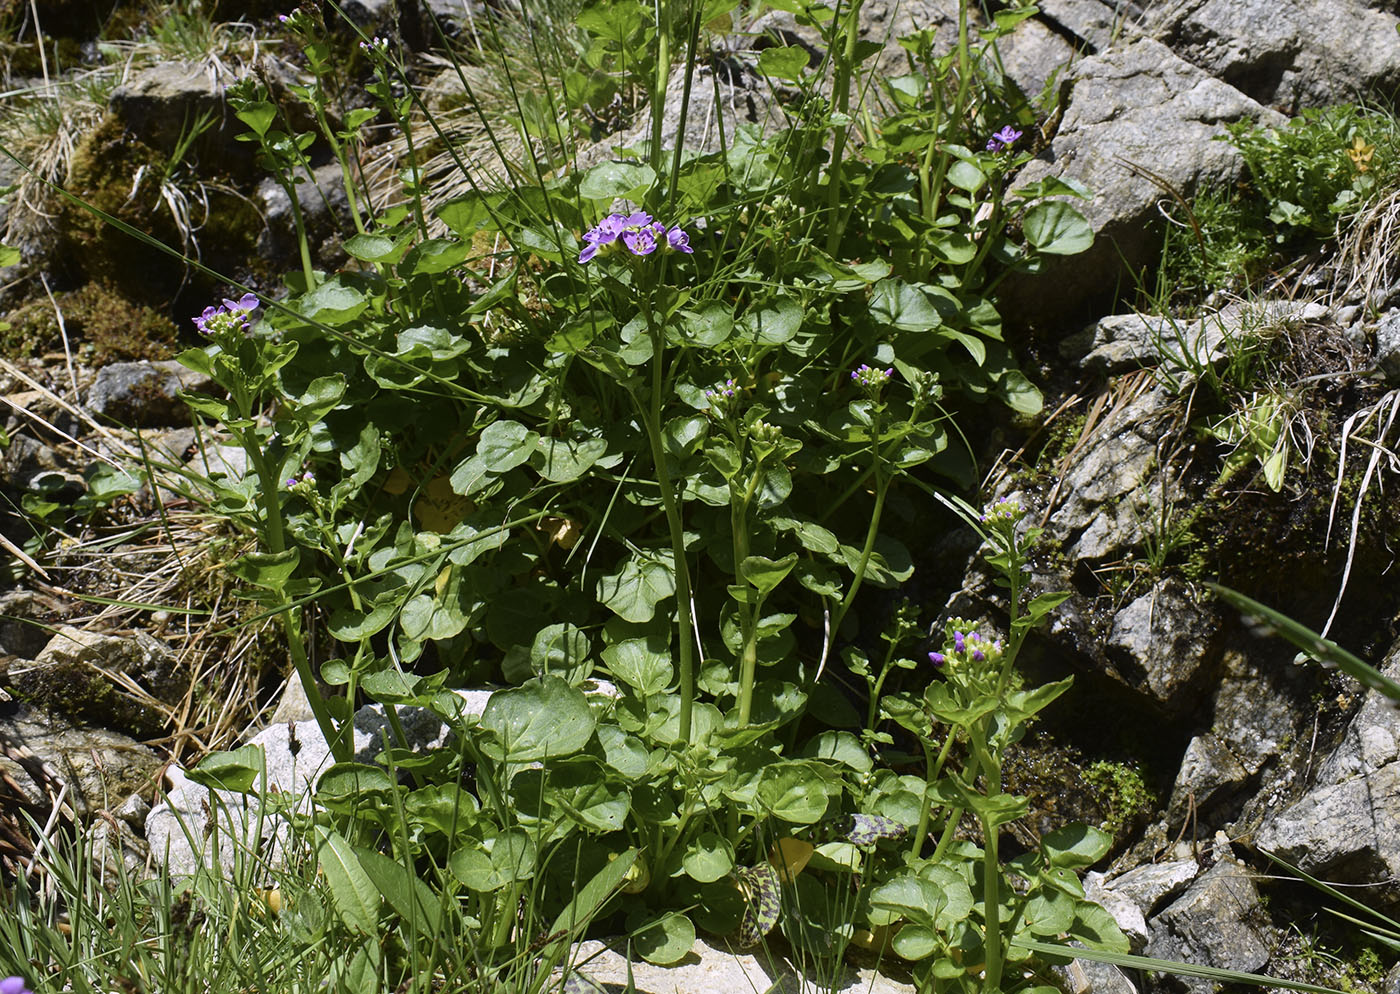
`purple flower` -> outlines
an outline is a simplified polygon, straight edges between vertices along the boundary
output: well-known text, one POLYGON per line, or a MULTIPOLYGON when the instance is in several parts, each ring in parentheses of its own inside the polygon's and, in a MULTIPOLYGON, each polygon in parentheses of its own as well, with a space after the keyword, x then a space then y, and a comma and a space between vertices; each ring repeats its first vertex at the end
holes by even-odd
POLYGON ((193 322, 201 333, 212 336, 220 333, 235 332, 248 333, 250 329, 250 320, 253 313, 259 306, 257 295, 246 293, 237 301, 225 298, 220 307, 207 306, 200 316, 193 318, 193 322))
POLYGON ((946 661, 946 657, 944 654, 937 652, 930 652, 928 655, 931 663, 936 666, 940 667, 944 665, 946 661))
POLYGON ((1015 130, 1011 125, 1006 125, 1000 131, 993 134, 987 141, 986 150, 992 152, 998 152, 1009 148, 1022 136, 1023 132, 1015 130))
POLYGON ((668 228, 643 210, 627 214, 613 213, 583 234, 584 245, 578 260, 581 264, 589 262, 603 250, 619 242, 636 257, 643 257, 653 254, 658 248, 692 254, 687 233, 678 226, 668 228))
POLYGON ((301 481, 296 477, 289 477, 285 482, 285 486, 289 489, 293 488, 301 481))
POLYGON ((23 978, 16 976, 11 976, 0 981, 0 994, 33 994, 27 987, 23 978))
POLYGON ((972 652, 971 657, 975 662, 984 662, 986 658, 984 653, 979 649, 977 649, 972 652))
POLYGON ((693 248, 689 245, 688 234, 679 227, 673 227, 666 232, 666 238, 669 249, 687 254, 693 254, 693 248))
POLYGON ((955 650, 960 653, 965 652, 966 648, 963 633, 954 631, 954 636, 955 650))
POLYGON ((656 232, 651 224, 636 230, 625 230, 622 235, 622 239, 626 247, 636 256, 647 256, 654 252, 657 247, 656 232))

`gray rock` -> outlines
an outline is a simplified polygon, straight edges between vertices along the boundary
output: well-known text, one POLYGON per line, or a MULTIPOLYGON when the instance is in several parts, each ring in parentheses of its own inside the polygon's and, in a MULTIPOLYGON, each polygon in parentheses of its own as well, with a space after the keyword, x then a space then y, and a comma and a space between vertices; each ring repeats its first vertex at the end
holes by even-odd
POLYGON ((251 163, 251 151, 235 147, 232 136, 246 129, 233 115, 224 102, 223 90, 235 77, 215 61, 197 63, 175 61, 154 64, 138 71, 112 91, 109 101, 110 109, 134 137, 150 146, 167 151, 173 150, 187 130, 204 117, 214 124, 196 144, 196 149, 205 150, 216 147, 226 155, 251 163))
POLYGON ((711 994, 715 992, 766 991, 776 994, 815 994, 834 991, 840 994, 913 994, 913 985, 894 981, 867 968, 846 968, 834 984, 827 980, 805 979, 796 974, 786 960, 763 953, 736 952, 698 937, 690 952, 675 965, 661 968, 637 957, 629 962, 625 938, 611 945, 594 939, 576 945, 570 963, 609 994, 621 994, 625 991, 640 994, 711 994))
MULTIPOLYGON (((313 260, 325 268, 337 268, 348 259, 341 244, 342 233, 354 231, 342 174, 338 164, 331 162, 313 169, 309 179, 303 175, 295 189, 313 260)), ((280 184, 268 176, 258 184, 256 198, 266 223, 255 244, 260 256, 267 259, 284 260, 290 264, 298 255, 297 235, 290 197, 280 184)))
POLYGON ((1392 96, 1400 86, 1400 41, 1395 14, 1369 9, 1357 0, 1178 0, 1155 7, 1146 26, 1185 60, 1264 104, 1278 107, 1291 114, 1303 107, 1392 96))
POLYGON ((1144 915, 1152 915, 1163 901, 1180 893, 1194 880, 1200 871, 1200 866, 1193 858, 1139 866, 1102 883, 1105 890, 1133 902, 1144 915))
POLYGON ((210 385, 208 378, 190 371, 173 360, 157 362, 127 362, 111 364, 100 369, 89 392, 87 406, 95 414, 127 427, 146 428, 185 425, 190 424, 190 411, 178 394, 181 390, 207 389, 210 385))
POLYGON ((1250 773, 1228 747, 1209 732, 1192 738, 1182 759, 1167 809, 1168 826, 1170 831, 1189 823, 1198 828, 1212 828, 1219 821, 1211 815, 1219 806, 1238 799, 1239 792, 1250 780, 1250 773))
POLYGON ((1391 310, 1382 315, 1376 327, 1375 335, 1376 343, 1375 351, 1377 363, 1391 384, 1400 384, 1400 310, 1391 310))
MULTIPOLYGON (((1400 739, 1400 713, 1389 699, 1371 690, 1338 745, 1319 768, 1315 785, 1299 801, 1267 813, 1256 835, 1256 843, 1311 874, 1347 883, 1386 884, 1375 893, 1379 899, 1392 900, 1400 895, 1400 827, 1394 813, 1400 810, 1400 765, 1396 744, 1400 739)), ((1393 648, 1382 671, 1393 679, 1400 675, 1400 647, 1393 648)))
MULTIPOLYGON (((1230 858, 1225 858, 1197 880, 1184 895, 1150 921, 1151 938, 1147 951, 1147 956, 1247 972, 1256 972, 1268 962, 1271 948, 1254 923, 1259 911, 1259 894, 1247 868, 1230 858)), ((1207 994, 1215 989, 1213 983, 1204 979, 1181 977, 1178 981, 1197 994, 1207 994)))
MULTIPOLYGON (((1136 994, 1137 989, 1118 967, 1089 960, 1076 959, 1067 966, 1056 966, 1049 968, 1057 986, 1067 994, 1136 994)), ((1077 947, 1081 944, 1071 943, 1077 947)))
MULTIPOLYGON (((154 858, 175 875, 189 875, 200 865, 212 865, 216 860, 227 869, 233 867, 236 850, 263 852, 268 859, 282 859, 289 831, 288 823, 278 815, 263 810, 258 796, 208 789, 187 778, 177 767, 166 772, 172 786, 146 819, 146 837, 154 858), (210 827, 210 813, 217 812, 216 831, 210 827)), ((302 720, 269 725, 246 743, 262 749, 267 779, 258 789, 286 796, 280 806, 308 812, 311 794, 320 775, 333 764, 330 747, 314 721, 302 720)), ((376 704, 361 708, 352 719, 354 762, 373 764, 387 744, 394 741, 384 707, 376 704)), ((451 736, 436 713, 419 707, 396 708, 408 748, 422 753, 445 746, 451 736)), ((464 714, 481 714, 492 692, 488 691, 459 691, 464 714)))
POLYGON ((1106 376, 1116 375, 1166 362, 1176 371, 1186 373, 1211 365, 1223 356, 1220 347, 1225 334, 1223 324, 1217 315, 1191 320, 1178 320, 1168 316, 1151 316, 1136 314, 1106 315, 1060 343, 1060 352, 1068 358, 1077 358, 1086 371, 1106 376))
POLYGON ((132 795, 151 793, 162 762, 154 752, 126 735, 100 728, 74 726, 31 706, 10 704, 0 718, 0 765, 25 795, 20 800, 46 810, 53 804, 52 793, 65 785, 64 801, 81 821, 105 812, 115 813, 119 820, 126 818, 125 812, 139 810, 140 800, 131 802, 132 795))
POLYGON ((1161 488, 1149 485, 1156 460, 1156 446, 1169 395, 1164 388, 1154 387, 1113 408, 1096 429, 1093 437, 1063 473, 1049 519, 1050 535, 1075 560, 1115 559, 1144 540, 1147 523, 1156 520, 1155 503, 1161 488))
POLYGON ((1179 580, 1168 579, 1159 582, 1115 615, 1106 644, 1107 655, 1127 682, 1141 690, 1169 711, 1176 712, 1193 703, 1201 680, 1215 660, 1212 645, 1218 630, 1218 620, 1213 609, 1197 603, 1179 580))
POLYGON ((37 655, 49 641, 48 628, 62 616, 63 604, 48 595, 22 589, 10 591, 0 596, 0 654, 30 659, 37 655))
POLYGON ((1099 904, 1112 915, 1118 926, 1130 940, 1133 951, 1140 952, 1147 944, 1149 937, 1143 908, 1131 898, 1109 887, 1102 872, 1093 871, 1084 875, 1083 884, 1087 898, 1099 904))
POLYGON ((125 639, 63 626, 33 661, 10 666, 10 682, 17 693, 31 702, 79 720, 143 738, 153 738, 164 732, 169 715, 189 690, 190 673, 166 645, 141 631, 125 639))
POLYGON ((1117 286, 1128 285, 1151 264, 1161 247, 1161 221, 1156 204, 1166 195, 1147 173, 1187 198, 1201 185, 1229 181, 1242 167, 1238 152, 1226 143, 1212 140, 1228 122, 1246 118, 1279 124, 1285 119, 1184 61, 1160 43, 1145 38, 1080 62, 1073 70, 1066 109, 1050 148, 1015 177, 1013 189, 1052 176, 1076 181, 1091 191, 1089 200, 1075 202, 1097 234, 1089 251, 1072 257, 1049 259, 1038 277, 1018 276, 1003 283, 1002 310, 1011 323, 1050 331, 1081 313, 1087 321, 1093 310, 1111 300, 1117 286), (1046 294, 1045 286, 1056 286, 1054 294, 1046 294))
POLYGON ((1092 54, 1107 48, 1131 25, 1141 17, 1140 5, 1129 0, 1040 0, 1041 19, 1050 23, 1059 31, 1074 37, 1092 54))

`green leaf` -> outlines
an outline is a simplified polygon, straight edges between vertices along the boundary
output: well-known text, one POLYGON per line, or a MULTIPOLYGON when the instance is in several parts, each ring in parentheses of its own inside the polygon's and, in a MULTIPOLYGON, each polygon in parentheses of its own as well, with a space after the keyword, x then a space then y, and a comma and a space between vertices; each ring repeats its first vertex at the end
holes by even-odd
POLYGON ((758 65, 760 72, 769 77, 800 82, 803 78, 802 70, 809 66, 811 59, 810 53, 799 45, 764 48, 759 56, 758 65))
POLYGON ((663 966, 678 962, 690 952, 695 942, 696 935, 694 925, 686 915, 676 912, 668 912, 644 924, 633 932, 632 943, 637 952, 650 963, 663 966))
POLYGON ((245 105, 235 116, 252 129, 254 133, 260 137, 265 136, 277 117, 277 109, 275 105, 266 101, 254 101, 245 105))
POLYGON ((1051 866, 1073 869, 1087 867, 1098 861, 1110 850, 1113 840, 1111 835, 1091 826, 1073 823, 1041 836, 1041 846, 1047 861, 1051 866))
POLYGON ((250 584, 267 590, 282 591, 300 563, 300 547, 293 546, 279 553, 249 553, 239 557, 226 565, 228 572, 250 584))
POLYGON ((987 181, 986 175, 974 162, 967 160, 959 160, 950 167, 946 175, 948 180, 952 185, 968 192, 977 192, 987 181))
POLYGON ((1022 228, 1028 242, 1041 252, 1049 254, 1070 255, 1085 251, 1092 245, 1094 238, 1093 231, 1088 222, 1075 208, 1062 201, 1045 201, 1036 204, 1027 210, 1022 220, 1022 228))
POLYGON ((383 234, 359 233, 344 241, 343 246, 347 254, 354 258, 371 263, 390 264, 397 263, 408 250, 410 243, 408 238, 395 239, 383 234))
POLYGON ((355 853, 363 870, 406 925, 412 924, 419 934, 437 936, 441 927, 441 907, 434 891, 408 868, 378 851, 357 846, 355 853))
POLYGON ((880 325, 911 331, 923 331, 938 327, 943 323, 943 316, 924 286, 906 283, 896 277, 877 282, 871 293, 869 308, 870 315, 880 325))
POLYGON ((578 191, 582 197, 593 200, 613 200, 621 197, 639 202, 656 181, 656 174, 650 166, 640 163, 621 161, 605 161, 589 169, 580 182, 578 191))
POLYGON ((331 410, 339 404, 345 393, 346 383, 345 376, 339 372, 329 375, 315 378, 308 385, 307 390, 288 407, 288 412, 295 418, 308 424, 313 424, 319 421, 331 410))
POLYGON ((802 320, 802 307, 793 297, 779 296, 773 298, 762 306, 745 314, 742 323, 746 333, 759 343, 774 345, 782 344, 794 338, 800 328, 802 320))
POLYGON ((727 340, 732 333, 734 325, 733 316, 730 308, 718 302, 711 301, 701 306, 698 310, 681 312, 680 330, 687 344, 711 347, 721 344, 727 340))
POLYGON ((537 853, 534 840, 527 831, 514 827, 482 843, 473 841, 453 853, 449 860, 449 868, 456 878, 473 891, 488 893, 514 882, 531 879, 537 871, 537 853))
POLYGON ((562 676, 575 685, 587 677, 592 668, 589 656, 591 649, 588 637, 581 629, 566 623, 556 623, 541 629, 535 636, 531 650, 531 662, 537 674, 552 673, 562 676))
POLYGON ((1073 897, 1063 891, 1042 889, 1029 898, 1023 913, 1023 925, 1032 935, 1047 936, 1055 936, 1068 931, 1075 921, 1075 909, 1076 903, 1073 897))
POLYGON ((592 921, 604 905, 618 890, 638 859, 639 850, 630 849, 613 857, 580 889, 555 919, 549 934, 567 933, 548 949, 553 950, 567 947, 592 921))
POLYGON ((504 419, 494 422, 483 429, 477 448, 477 453, 486 469, 498 475, 525 463, 536 450, 540 436, 518 422, 504 419))
POLYGON ((757 790, 757 799, 774 817, 796 824, 813 824, 825 816, 829 798, 827 784, 812 775, 813 766, 789 763, 771 767, 765 770, 757 790))
POLYGON ((903 959, 914 961, 924 959, 932 955, 941 948, 941 942, 936 932, 924 925, 905 924, 896 934, 892 942, 892 948, 903 959))
POLYGON ((545 479, 555 483, 568 483, 579 478, 607 453, 607 442, 602 438, 570 439, 544 438, 538 442, 537 449, 530 455, 530 463, 545 479))
POLYGON ((871 923, 878 926, 892 923, 902 918, 931 929, 935 927, 936 918, 945 901, 942 889, 935 883, 905 871, 874 887, 870 893, 871 923))
POLYGON ((461 265, 466 259, 469 253, 469 245, 455 239, 435 238, 422 241, 410 251, 399 269, 401 275, 429 275, 442 273, 461 265))
POLYGON ((674 675, 668 647, 663 639, 651 637, 628 639, 607 647, 600 653, 613 678, 633 688, 644 698, 666 691, 674 675))
POLYGON ((691 841, 682 860, 682 867, 691 878, 701 883, 709 883, 720 879, 729 873, 734 867, 734 850, 729 841, 717 833, 711 831, 703 833, 691 841))
POLYGON ((739 570, 740 576, 763 596, 770 594, 783 580, 797 563, 798 557, 796 553, 792 553, 779 560, 775 560, 760 556, 748 556, 740 563, 739 570))
POLYGON ((586 744, 594 732, 596 720, 583 693, 558 676, 546 675, 516 688, 493 693, 481 716, 481 726, 495 734, 496 742, 482 742, 483 752, 495 759, 507 759, 512 762, 534 762, 578 753, 586 744))
POLYGON ((675 594, 674 568, 662 552, 637 550, 624 561, 616 573, 600 578, 596 585, 596 599, 628 622, 641 623, 652 620, 657 604, 675 594))
POLYGON ((299 299, 299 307, 301 314, 308 319, 333 326, 343 325, 354 319, 369 305, 360 290, 330 280, 299 299))
POLYGON ((315 797, 319 803, 327 805, 334 804, 350 804, 367 800, 374 793, 389 795, 396 790, 396 784, 384 768, 367 764, 346 762, 335 764, 323 774, 317 782, 315 797))
POLYGON ((320 871, 326 881, 332 903, 343 923, 368 935, 377 935, 380 901, 379 892, 361 865, 354 850, 345 839, 332 829, 319 825, 314 825, 316 839, 315 854, 320 871))
POLYGON ((11 246, 0 244, 0 268, 5 268, 16 265, 22 261, 22 254, 19 248, 11 246))
POLYGON ((830 760, 847 766, 859 773, 869 773, 873 767, 873 763, 867 751, 855 735, 847 731, 828 730, 821 733, 814 739, 810 741, 804 751, 805 757, 830 760))
POLYGON ((247 794, 255 792, 261 788, 265 770, 265 756, 262 746, 246 745, 237 749, 209 754, 194 768, 188 771, 188 777, 196 783, 209 788, 247 794))

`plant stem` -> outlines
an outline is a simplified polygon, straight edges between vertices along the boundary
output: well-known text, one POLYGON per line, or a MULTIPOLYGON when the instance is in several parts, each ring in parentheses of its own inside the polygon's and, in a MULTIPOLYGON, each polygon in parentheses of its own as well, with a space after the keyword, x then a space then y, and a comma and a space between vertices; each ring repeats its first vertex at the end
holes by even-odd
MULTIPOLYGON (((755 603, 741 602, 740 609, 742 640, 738 702, 738 721, 740 727, 747 726, 750 720, 757 659, 757 629, 761 606, 756 589, 748 588, 755 597, 755 603)), ((741 571, 742 562, 749 556, 749 538, 747 530, 747 509, 761 478, 760 467, 756 467, 741 500, 731 504, 731 522, 735 559, 736 581, 739 586, 746 586, 741 571)))
POLYGON ((845 122, 850 102, 850 82, 859 35, 857 28, 857 20, 864 0, 852 0, 844 25, 844 43, 837 63, 834 91, 838 111, 843 119, 834 130, 830 169, 828 175, 828 211, 832 222, 829 229, 826 250, 829 255, 835 256, 839 249, 844 226, 834 222, 840 211, 843 157, 849 124, 845 122))
POLYGON ((691 739, 692 712, 694 697, 694 660, 691 642, 693 624, 691 586, 684 540, 683 518, 674 491, 674 485, 666 461, 660 423, 660 412, 663 389, 664 337, 651 312, 648 301, 648 318, 653 347, 650 400, 645 404, 638 400, 650 447, 670 535, 674 569, 678 641, 677 652, 680 700, 679 715, 679 738, 688 745, 691 739))

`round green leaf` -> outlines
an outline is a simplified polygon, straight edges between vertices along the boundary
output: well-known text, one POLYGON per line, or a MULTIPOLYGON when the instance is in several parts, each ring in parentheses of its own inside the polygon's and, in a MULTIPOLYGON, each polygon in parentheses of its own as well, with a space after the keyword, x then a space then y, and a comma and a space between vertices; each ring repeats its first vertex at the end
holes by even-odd
POLYGON ((1036 204, 1026 211, 1022 221, 1022 227, 1028 242, 1041 252, 1049 254, 1071 255, 1086 251, 1093 243, 1094 234, 1087 220, 1073 207, 1062 201, 1045 201, 1036 204))
MULTIPOLYGON (((635 193, 642 193, 651 188, 657 176, 650 166, 639 163, 616 161, 605 161, 591 168, 584 176, 579 185, 580 196, 594 200, 610 200, 626 197, 635 193)), ((634 200, 641 198, 631 195, 634 200)))
POLYGON ((682 867, 691 878, 701 883, 709 883, 720 879, 729 873, 734 865, 734 853, 732 845, 725 838, 714 832, 705 832, 691 842, 682 858, 682 867))
POLYGON ((582 692, 557 676, 546 675, 516 688, 497 692, 489 699, 481 717, 482 726, 495 734, 496 741, 482 743, 483 752, 495 759, 507 759, 513 762, 533 762, 574 754, 582 749, 593 734, 596 720, 582 692))
POLYGON ((683 914, 671 912, 644 924, 633 933, 633 946, 648 962, 663 966, 678 962, 691 951, 696 939, 694 924, 683 914))

